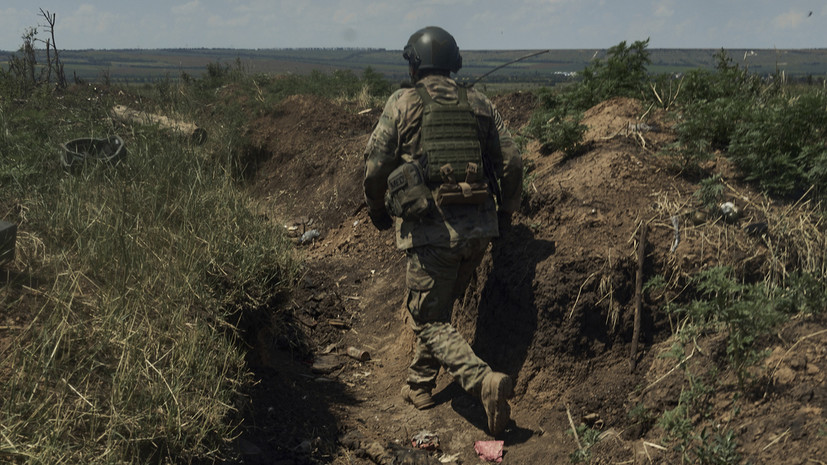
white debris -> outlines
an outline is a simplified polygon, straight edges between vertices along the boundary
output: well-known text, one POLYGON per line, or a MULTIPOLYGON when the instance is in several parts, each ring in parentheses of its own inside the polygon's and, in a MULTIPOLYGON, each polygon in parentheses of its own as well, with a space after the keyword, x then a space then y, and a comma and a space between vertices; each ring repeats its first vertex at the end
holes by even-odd
POLYGON ((737 218, 738 214, 738 209, 733 202, 726 202, 720 205, 720 211, 722 216, 727 220, 732 220, 737 218))
POLYGON ((316 238, 320 236, 320 234, 317 230, 314 229, 306 231, 300 238, 300 243, 305 243, 311 241, 316 238))

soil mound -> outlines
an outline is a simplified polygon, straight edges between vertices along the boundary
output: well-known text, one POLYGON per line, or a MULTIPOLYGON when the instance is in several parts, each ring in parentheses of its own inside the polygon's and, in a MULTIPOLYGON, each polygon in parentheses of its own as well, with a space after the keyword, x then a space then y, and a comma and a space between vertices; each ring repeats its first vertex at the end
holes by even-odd
POLYGON ((352 217, 363 202, 361 178, 364 169, 359 162, 376 118, 369 113, 360 115, 335 103, 314 96, 296 95, 287 98, 269 114, 252 122, 248 130, 253 144, 247 149, 256 155, 248 157, 259 161, 253 168, 253 194, 269 201, 275 209, 276 217, 304 217, 315 220, 321 228, 330 229, 339 225, 346 218, 352 217))
MULTIPOLYGON (((591 456, 600 463, 680 462, 680 453, 659 446, 662 433, 653 429, 653 420, 631 419, 627 413, 639 404, 658 411, 676 406, 684 378, 676 360, 660 357, 669 350, 674 322, 658 309, 664 301, 644 301, 639 349, 631 355, 640 231, 646 227, 644 275, 682 284, 697 270, 724 262, 757 274, 765 271, 766 242, 748 234, 742 226, 760 219, 759 198, 732 178, 731 198, 742 210, 739 224, 696 220, 692 193, 699 187, 674 173, 656 152, 675 139, 669 118, 635 100, 618 98, 599 104, 585 113, 587 152, 574 158, 543 154, 531 143, 523 154, 528 167, 524 204, 507 236, 495 241, 465 296, 454 309, 457 327, 487 362, 517 378, 516 395, 512 402, 514 423, 506 432, 507 463, 567 463, 579 444, 569 432, 572 423, 591 425, 605 434, 591 456)), ((297 464, 305 457, 337 463, 384 463, 419 430, 438 432, 443 453, 458 454, 459 463, 476 463, 473 442, 487 439, 483 409, 441 374, 434 408, 420 413, 402 401, 399 393, 411 355, 412 336, 402 307, 405 255, 395 249, 391 232, 376 232, 362 207, 362 152, 380 111, 360 112, 316 97, 294 96, 250 125, 251 147, 260 160, 252 177, 252 192, 297 236, 313 228, 319 236, 298 246, 306 259, 304 279, 285 310, 294 329, 310 341, 305 351, 288 356, 267 327, 259 328, 255 352, 264 387, 259 395, 287 400, 282 417, 274 421, 258 413, 259 434, 249 433, 245 438, 258 446, 249 463, 260 463, 289 454, 297 464), (369 352, 369 361, 346 356, 348 346, 369 352), (281 446, 262 446, 281 435, 281 446)), ((827 402, 824 380, 827 363, 823 344, 808 344, 795 362, 779 347, 769 362, 786 375, 785 383, 736 416, 726 414, 734 389, 713 398, 714 410, 740 435, 742 455, 757 463, 805 463, 810 458, 827 457, 822 414, 827 402), (773 440, 786 442, 785 447, 770 447, 773 440)), ((530 93, 513 93, 493 98, 515 133, 527 122, 536 102, 530 93)), ((696 341, 695 361, 711 364, 723 355, 722 339, 709 336, 696 341)), ((805 322, 785 328, 792 341, 818 329, 817 323, 805 322)))

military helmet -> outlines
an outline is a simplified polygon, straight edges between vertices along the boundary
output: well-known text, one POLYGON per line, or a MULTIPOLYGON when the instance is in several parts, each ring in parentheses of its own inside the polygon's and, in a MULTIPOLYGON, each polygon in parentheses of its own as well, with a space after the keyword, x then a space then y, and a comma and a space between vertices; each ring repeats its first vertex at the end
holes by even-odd
POLYGON ((414 74, 420 70, 432 69, 445 70, 455 73, 462 67, 462 59, 456 42, 453 36, 442 28, 432 26, 421 29, 413 34, 404 48, 403 56, 409 63, 414 74))

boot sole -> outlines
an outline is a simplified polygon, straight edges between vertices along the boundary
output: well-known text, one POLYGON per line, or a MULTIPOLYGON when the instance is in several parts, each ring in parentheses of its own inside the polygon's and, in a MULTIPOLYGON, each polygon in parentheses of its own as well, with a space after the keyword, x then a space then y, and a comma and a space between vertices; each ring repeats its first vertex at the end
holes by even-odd
POLYGON ((487 414, 489 431, 494 437, 504 430, 510 419, 510 407, 507 400, 511 395, 513 391, 513 380, 507 375, 501 374, 500 378, 493 382, 484 384, 483 387, 482 399, 484 399, 483 405, 487 414))

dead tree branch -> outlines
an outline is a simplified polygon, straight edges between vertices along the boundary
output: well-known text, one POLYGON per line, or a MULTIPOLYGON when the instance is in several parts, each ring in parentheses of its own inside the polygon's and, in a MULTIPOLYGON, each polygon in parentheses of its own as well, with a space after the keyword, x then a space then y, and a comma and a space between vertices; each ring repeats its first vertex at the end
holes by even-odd
POLYGON ((58 88, 65 88, 67 84, 65 76, 63 64, 60 60, 59 56, 59 52, 56 46, 55 35, 56 13, 52 13, 41 8, 40 12, 48 24, 50 39, 45 40, 47 56, 47 82, 50 82, 52 72, 54 70, 56 82, 58 88), (54 57, 50 57, 50 44, 51 49, 54 53, 54 57))

